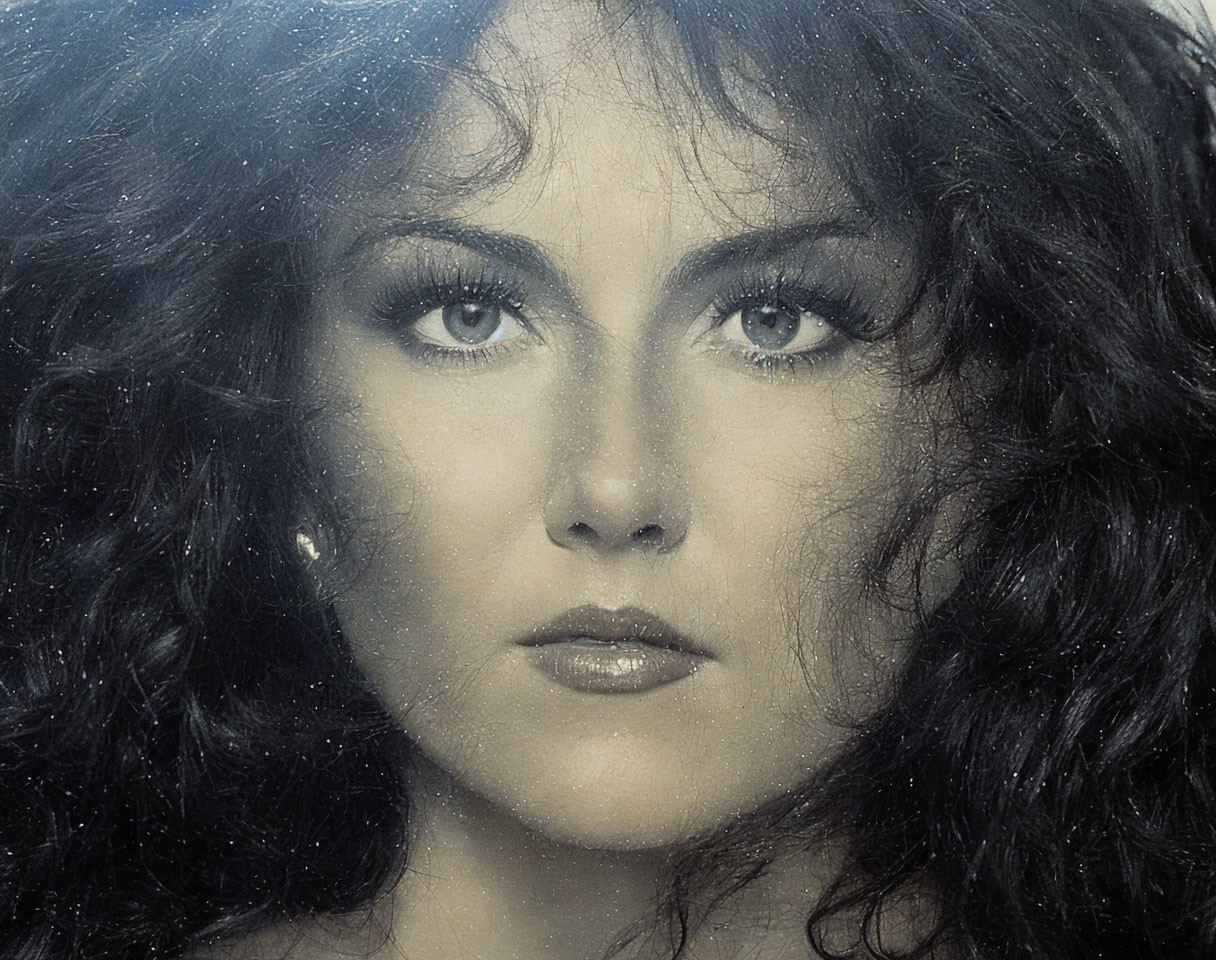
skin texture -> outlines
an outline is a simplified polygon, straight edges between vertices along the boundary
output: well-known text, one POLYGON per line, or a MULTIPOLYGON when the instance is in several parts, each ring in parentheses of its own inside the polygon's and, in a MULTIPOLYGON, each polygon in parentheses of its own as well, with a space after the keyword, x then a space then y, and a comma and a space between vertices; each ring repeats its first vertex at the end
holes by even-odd
MULTIPOLYGON (((322 440, 358 523, 359 542, 317 562, 320 579, 335 581, 340 625, 388 708, 417 744, 414 869, 387 925, 423 956, 480 956, 525 956, 560 948, 562 956, 598 955, 618 929, 645 912, 661 852, 784 793, 812 775, 846 735, 840 723, 874 708, 898 664, 907 617, 865 591, 865 553, 923 476, 933 402, 900 386, 898 347, 848 339, 805 312, 799 343, 825 352, 814 364, 778 362, 757 369, 732 291, 793 276, 851 301, 858 317, 890 317, 908 294, 910 252, 892 237, 856 221, 841 187, 824 171, 710 114, 668 84, 664 103, 652 78, 653 56, 628 27, 610 30, 590 4, 511 4, 485 43, 478 65, 490 84, 511 95, 527 90, 533 145, 513 176, 445 195, 443 181, 481 170, 503 147, 502 113, 466 84, 450 88, 416 178, 428 191, 383 182, 337 219, 313 323, 316 380, 337 411, 322 440), (712 656, 694 675, 642 694, 590 694, 563 688, 534 668, 518 641, 568 609, 637 607, 663 618, 712 656), (512 303, 487 355, 462 355, 433 308, 406 310, 417 287, 450 276, 509 281, 512 303), (722 240, 832 223, 789 251, 691 277, 698 255, 722 240), (511 264, 473 250, 451 225, 510 240, 537 262, 511 264)), ((805 899, 815 882, 801 870, 777 898, 805 899)), ((929 591, 950 581, 945 565, 930 568, 929 591)), ((762 913, 776 918, 771 884, 762 913)))

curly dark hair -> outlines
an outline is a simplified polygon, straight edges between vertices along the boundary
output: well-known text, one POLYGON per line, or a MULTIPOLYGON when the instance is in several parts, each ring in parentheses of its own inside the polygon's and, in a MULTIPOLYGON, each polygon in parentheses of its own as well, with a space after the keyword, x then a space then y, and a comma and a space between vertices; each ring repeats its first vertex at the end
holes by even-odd
MULTIPOLYGON (((349 171, 379 169, 425 138, 432 107, 500 4, 348 0, 139 3, 114 0, 14 0, 0 11, 0 421, 0 955, 15 960, 165 958, 290 917, 358 910, 396 881, 406 863, 408 744, 363 679, 292 541, 302 515, 349 526, 314 455, 301 344, 324 217, 349 171)), ((633 15, 666 18, 705 97, 725 115, 765 132, 731 96, 738 65, 807 127, 863 210, 916 239, 920 297, 936 305, 935 362, 916 376, 956 386, 969 443, 954 476, 974 508, 959 537, 962 579, 948 600, 924 612, 891 698, 812 785, 688 848, 673 863, 665 908, 678 954, 706 890, 724 894, 761 873, 790 837, 847 836, 851 860, 807 915, 809 944, 830 953, 824 930, 847 919, 861 952, 883 958, 883 908, 914 887, 932 890, 936 922, 907 956, 1176 959, 1216 954, 1216 795, 1213 788, 1213 565, 1216 560, 1216 75, 1209 41, 1136 0, 634 0, 633 15)), ((924 517, 887 534, 889 563, 924 517)))

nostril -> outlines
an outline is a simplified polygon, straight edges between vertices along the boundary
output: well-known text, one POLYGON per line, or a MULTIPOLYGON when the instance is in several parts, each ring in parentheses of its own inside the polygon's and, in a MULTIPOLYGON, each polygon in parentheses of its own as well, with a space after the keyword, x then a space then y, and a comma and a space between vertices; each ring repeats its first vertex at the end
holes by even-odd
POLYGON ((633 540, 645 546, 651 546, 659 544, 664 537, 665 533, 663 527, 658 524, 648 524, 635 531, 632 536, 633 540))
POLYGON ((599 535, 594 529, 584 522, 577 522, 568 527, 568 531, 571 536, 577 539, 593 543, 599 540, 599 535))

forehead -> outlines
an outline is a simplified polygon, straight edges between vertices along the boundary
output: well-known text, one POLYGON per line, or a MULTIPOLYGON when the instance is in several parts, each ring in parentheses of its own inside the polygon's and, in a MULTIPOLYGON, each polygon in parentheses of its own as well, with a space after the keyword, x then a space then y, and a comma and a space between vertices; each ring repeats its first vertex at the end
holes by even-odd
POLYGON ((794 221, 849 206, 847 193, 813 159, 807 143, 795 144, 780 134, 791 129, 771 98, 737 79, 730 94, 757 128, 727 119, 701 91, 670 24, 656 19, 642 22, 612 5, 587 0, 513 0, 490 26, 470 67, 449 84, 420 157, 421 181, 432 185, 431 200, 451 215, 491 228, 547 239, 554 246, 576 245, 590 235, 622 233, 679 241, 794 221))

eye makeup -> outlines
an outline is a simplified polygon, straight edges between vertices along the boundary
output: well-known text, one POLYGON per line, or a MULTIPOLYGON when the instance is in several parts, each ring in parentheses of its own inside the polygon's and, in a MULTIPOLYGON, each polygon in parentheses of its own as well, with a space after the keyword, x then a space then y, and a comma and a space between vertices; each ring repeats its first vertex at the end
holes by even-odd
POLYGON ((476 364, 504 356, 522 339, 540 339, 526 312, 526 286, 519 277, 497 272, 485 263, 473 269, 458 262, 422 262, 414 269, 403 272, 378 291, 371 303, 370 314, 372 325, 392 334, 402 350, 412 357, 428 363, 476 364), (475 331, 473 320, 485 330, 461 337, 461 324, 475 331))
MULTIPOLYGON (((722 357, 772 377, 804 372, 835 357, 874 328, 871 313, 839 257, 820 236, 804 236, 802 243, 778 250, 766 245, 745 247, 734 240, 716 242, 712 259, 703 253, 687 257, 667 278, 654 314, 665 322, 686 324, 696 342, 722 357)), ((457 241, 425 237, 395 239, 386 255, 374 258, 363 313, 372 327, 390 334, 407 356, 432 365, 477 365, 505 358, 520 349, 543 343, 544 316, 559 315, 571 324, 581 315, 565 285, 553 290, 554 268, 547 268, 544 283, 516 262, 506 263, 457 241)), ((511 250, 526 241, 512 239, 511 250)), ((551 322, 555 336, 562 329, 551 322)))
POLYGON ((861 339, 872 324, 854 284, 839 292, 817 275, 822 272, 805 268, 795 271, 779 270, 745 271, 732 278, 714 297, 710 308, 699 323, 702 328, 696 339, 717 351, 739 358, 757 370, 773 377, 805 372, 836 357, 861 339))

